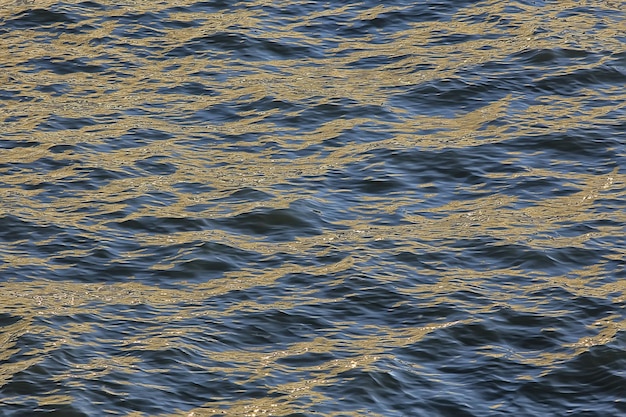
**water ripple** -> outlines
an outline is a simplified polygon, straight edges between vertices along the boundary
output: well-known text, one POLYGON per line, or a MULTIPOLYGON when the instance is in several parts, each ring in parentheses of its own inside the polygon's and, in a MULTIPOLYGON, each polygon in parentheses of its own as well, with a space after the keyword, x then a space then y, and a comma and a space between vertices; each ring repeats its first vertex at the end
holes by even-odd
POLYGON ((625 382, 624 145, 626 62, 623 8, 616 2, 401 2, 334 5, 296 0, 282 3, 202 1, 107 3, 15 0, 0 6, 0 47, 7 52, 0 76, 0 319, 0 403, 3 416, 60 415, 243 416, 622 415, 626 410, 621 389, 625 382))

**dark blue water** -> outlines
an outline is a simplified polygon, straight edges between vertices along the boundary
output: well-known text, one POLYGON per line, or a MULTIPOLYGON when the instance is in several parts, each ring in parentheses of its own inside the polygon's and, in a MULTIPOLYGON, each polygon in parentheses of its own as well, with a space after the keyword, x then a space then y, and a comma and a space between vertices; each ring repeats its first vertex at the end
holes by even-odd
POLYGON ((626 6, 620 1, 417 2, 207 1, 96 1, 74 2, 11 0, 0 5, 0 412, 0 416, 342 416, 626 416, 626 173, 626 6))

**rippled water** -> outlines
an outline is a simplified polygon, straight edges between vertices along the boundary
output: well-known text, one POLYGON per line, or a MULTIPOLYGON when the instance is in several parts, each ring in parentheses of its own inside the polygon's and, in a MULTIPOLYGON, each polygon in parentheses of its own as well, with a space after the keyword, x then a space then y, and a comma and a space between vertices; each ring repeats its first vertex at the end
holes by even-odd
POLYGON ((10 1, 0 3, 0 369, 0 416, 110 416, 617 416, 626 414, 626 274, 625 268, 626 6, 623 1, 409 2, 220 1, 10 1))

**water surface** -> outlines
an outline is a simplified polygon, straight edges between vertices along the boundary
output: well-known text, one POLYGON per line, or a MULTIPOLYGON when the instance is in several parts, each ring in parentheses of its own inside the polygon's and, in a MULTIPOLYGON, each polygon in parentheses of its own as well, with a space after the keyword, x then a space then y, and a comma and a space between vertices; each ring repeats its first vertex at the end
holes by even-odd
POLYGON ((17 1, 0 4, 0 235, 0 416, 9 416, 473 416, 614 416, 626 414, 626 301, 625 234, 626 31, 623 1, 416 2, 210 1, 17 1))

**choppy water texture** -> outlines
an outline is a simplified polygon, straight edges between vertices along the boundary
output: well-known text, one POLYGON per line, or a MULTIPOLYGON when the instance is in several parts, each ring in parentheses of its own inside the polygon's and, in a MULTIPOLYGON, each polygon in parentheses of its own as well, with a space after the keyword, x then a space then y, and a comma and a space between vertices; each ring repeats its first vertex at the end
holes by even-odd
POLYGON ((390 1, 386 2, 246 1, 17 1, 0 4, 0 416, 456 416, 626 416, 626 277, 625 266, 626 4, 622 1, 390 1))

